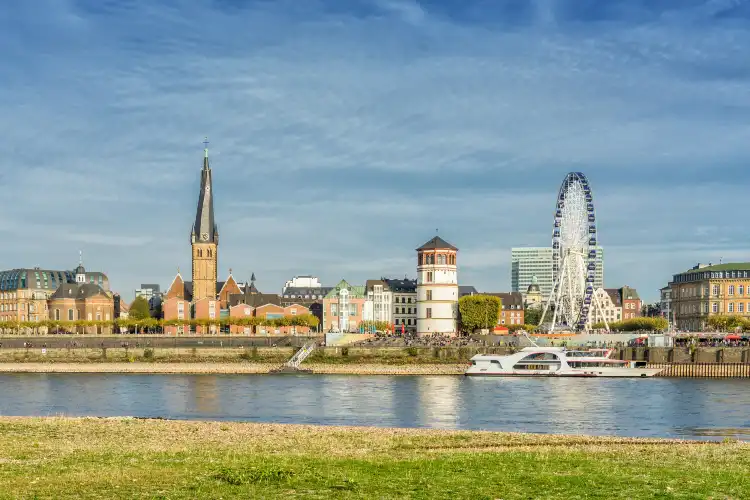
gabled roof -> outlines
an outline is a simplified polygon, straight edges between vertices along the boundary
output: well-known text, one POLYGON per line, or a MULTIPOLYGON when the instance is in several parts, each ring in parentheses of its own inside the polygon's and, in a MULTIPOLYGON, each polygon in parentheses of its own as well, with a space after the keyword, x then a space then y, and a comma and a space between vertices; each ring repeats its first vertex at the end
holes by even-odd
POLYGON ((389 287, 393 292, 400 293, 416 293, 416 288, 417 284, 416 280, 404 278, 405 279, 382 279, 387 283, 389 287))
POLYGON ((622 300, 640 300, 637 291, 633 288, 626 286, 620 289, 621 296, 622 300))
POLYGON ((416 249, 417 251, 422 250, 439 249, 443 249, 458 250, 457 248, 444 240, 440 236, 436 236, 424 244, 420 247, 416 249))
POLYGON ((244 303, 253 307, 258 307, 267 304, 273 304, 280 305, 281 301, 279 295, 275 294, 264 294, 260 293, 256 294, 231 294, 228 301, 230 306, 233 306, 244 303))
POLYGON ((390 291, 390 288, 388 284, 385 280, 381 279, 379 280, 367 280, 365 284, 365 290, 368 292, 373 289, 375 285, 380 285, 382 286, 384 291, 390 291))
POLYGON ((611 300, 615 307, 622 307, 622 303, 620 291, 619 289, 604 289, 605 291, 609 296, 611 300))
POLYGON ((78 300, 90 298, 100 295, 107 297, 110 297, 105 290, 96 284, 88 283, 83 284, 67 283, 62 285, 50 296, 50 300, 61 299, 71 299, 78 300))
POLYGON ((501 299, 502 307, 504 309, 514 309, 519 310, 523 309, 523 297, 521 292, 497 292, 495 293, 486 293, 481 295, 487 295, 497 297, 501 299))
POLYGON ((349 284, 349 283, 342 279, 337 285, 330 290, 328 294, 326 294, 325 298, 334 298, 338 297, 340 290, 346 288, 349 292, 350 298, 365 298, 365 286, 353 286, 349 284))
POLYGON ((458 288, 458 292, 459 298, 468 295, 475 295, 479 294, 478 290, 473 286, 467 285, 459 285, 458 288))

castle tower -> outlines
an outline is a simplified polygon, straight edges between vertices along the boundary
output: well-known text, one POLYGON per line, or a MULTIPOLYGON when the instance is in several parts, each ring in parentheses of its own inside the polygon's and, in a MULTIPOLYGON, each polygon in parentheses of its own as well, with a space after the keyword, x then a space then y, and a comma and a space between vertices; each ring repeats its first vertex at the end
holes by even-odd
POLYGON ((457 332, 458 300, 457 255, 458 249, 441 238, 436 236, 416 250, 418 254, 417 279, 417 334, 420 336, 438 334, 455 336, 457 332))
POLYGON ((216 288, 217 278, 218 248, 219 234, 214 219, 212 183, 212 173, 209 165, 207 141, 205 143, 203 167, 201 173, 201 182, 195 221, 191 232, 192 262, 193 302, 207 297, 215 300, 217 292, 216 288))

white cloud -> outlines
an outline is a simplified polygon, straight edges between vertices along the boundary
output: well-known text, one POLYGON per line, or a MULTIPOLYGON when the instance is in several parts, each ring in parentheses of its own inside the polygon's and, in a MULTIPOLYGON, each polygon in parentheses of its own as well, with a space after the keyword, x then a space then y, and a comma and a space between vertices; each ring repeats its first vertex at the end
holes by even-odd
POLYGON ((508 289, 510 246, 548 244, 555 191, 567 170, 585 170, 594 186, 609 280, 628 280, 647 296, 689 261, 720 251, 740 254, 750 243, 738 219, 725 216, 724 199, 745 206, 750 72, 742 74, 750 32, 739 24, 694 23, 732 4, 709 4, 705 10, 672 9, 655 22, 566 23, 566 10, 552 2, 537 2, 532 24, 506 29, 475 25, 428 11, 417 2, 378 0, 374 16, 322 9, 320 3, 263 3, 223 10, 209 2, 137 2, 118 4, 47 2, 47 9, 17 4, 0 22, 2 76, 0 132, 10 148, 0 169, 0 193, 6 201, 0 225, 17 243, 0 249, 0 257, 12 267, 45 260, 69 262, 81 244, 123 291, 160 278, 166 287, 177 265, 189 271, 188 235, 194 212, 203 136, 209 135, 222 244, 221 267, 256 271, 261 288, 276 290, 292 273, 317 272, 327 282, 413 272, 413 249, 434 234, 434 229, 461 248, 465 277, 480 289, 508 289), (697 239, 710 240, 707 247, 685 248, 697 239))

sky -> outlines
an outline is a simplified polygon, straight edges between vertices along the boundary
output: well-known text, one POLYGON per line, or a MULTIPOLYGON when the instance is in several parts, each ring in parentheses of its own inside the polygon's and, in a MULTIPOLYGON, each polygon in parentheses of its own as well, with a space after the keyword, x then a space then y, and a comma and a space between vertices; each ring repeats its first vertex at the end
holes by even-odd
POLYGON ((1 268, 73 269, 81 250, 86 268, 107 273, 113 289, 130 298, 140 283, 170 284, 178 268, 190 279, 190 228, 195 215, 204 137, 208 136, 220 237, 219 276, 245 280, 254 271, 260 291, 277 294, 287 279, 300 274, 318 275, 324 284, 417 274, 415 249, 437 233, 459 248, 459 282, 489 292, 510 290, 510 247, 550 245, 556 192, 568 171, 584 171, 593 189, 607 287, 633 286, 650 302, 674 274, 701 262, 750 261, 750 238, 746 217, 750 201, 750 2, 741 0, 440 0, 286 0, 33 0, 7 3, 0 11, 0 194, 1 268))

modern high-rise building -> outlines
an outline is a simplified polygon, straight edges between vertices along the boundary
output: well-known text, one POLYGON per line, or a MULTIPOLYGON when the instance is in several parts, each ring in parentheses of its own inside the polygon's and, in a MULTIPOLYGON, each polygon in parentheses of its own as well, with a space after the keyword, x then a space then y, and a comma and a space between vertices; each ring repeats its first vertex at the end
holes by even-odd
POLYGON ((511 291, 525 293, 535 276, 539 287, 545 300, 548 298, 553 286, 553 268, 552 264, 553 252, 551 245, 550 247, 524 247, 511 249, 511 291))
MULTIPOLYGON (((511 289, 515 292, 525 293, 535 276, 545 302, 552 290, 555 278, 553 270, 553 251, 551 247, 517 247, 511 249, 511 289)), ((597 247, 597 251, 594 289, 602 288, 604 281, 603 277, 604 269, 602 247, 597 247)))

